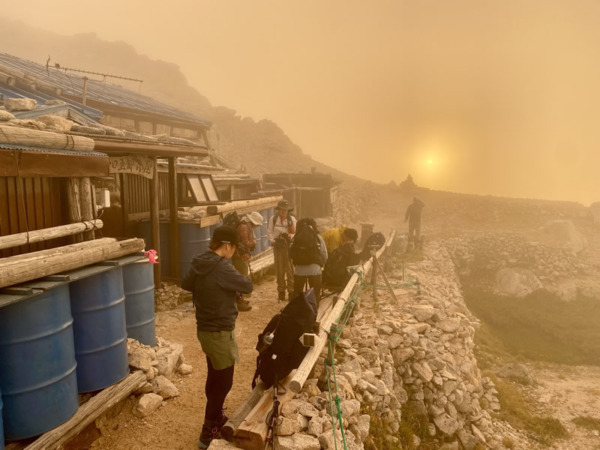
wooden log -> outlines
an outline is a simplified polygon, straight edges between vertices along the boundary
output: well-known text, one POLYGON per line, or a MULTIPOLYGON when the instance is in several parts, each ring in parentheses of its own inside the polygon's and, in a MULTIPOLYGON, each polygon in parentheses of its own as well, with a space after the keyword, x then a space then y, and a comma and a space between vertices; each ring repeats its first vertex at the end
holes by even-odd
POLYGON ((235 432, 242 422, 248 415, 256 405, 264 393, 264 386, 262 382, 259 382, 244 402, 229 419, 227 423, 222 427, 221 434, 225 439, 230 440, 233 436, 235 432))
POLYGON ((120 382, 103 390, 85 403, 81 405, 73 417, 63 424, 42 435, 30 445, 26 447, 26 450, 50 450, 61 448, 73 438, 81 432, 91 423, 104 413, 124 399, 146 382, 146 377, 142 371, 137 371, 128 376, 120 382))
MULTIPOLYGON (((89 177, 83 177, 79 179, 80 204, 81 220, 85 221, 94 220, 94 213, 92 195, 92 185, 89 177)), ((84 232, 82 236, 84 241, 86 241, 94 239, 94 233, 93 229, 84 232)))
POLYGON ((95 220, 85 221, 77 223, 30 231, 30 232, 19 233, 0 237, 0 249, 4 249, 32 243, 40 242, 75 234, 91 230, 103 228, 103 221, 95 218, 95 220))
POLYGON ((176 226, 171 225, 169 228, 169 234, 170 266, 170 275, 175 278, 180 278, 180 245, 179 241, 180 237, 178 219, 178 180, 176 158, 171 156, 168 160, 168 182, 170 218, 170 224, 176 224, 176 226))
MULTIPOLYGON (((79 181, 77 178, 67 178, 67 206, 68 210, 69 222, 74 223, 81 222, 80 190, 79 181)), ((82 236, 78 235, 73 235, 72 242, 81 242, 84 240, 82 236)))
POLYGON ((43 250, 8 257, 0 259, 0 267, 6 264, 10 264, 19 261, 31 261, 56 255, 70 253, 84 249, 104 246, 110 243, 118 242, 115 238, 103 238, 98 240, 89 241, 43 250))
POLYGON ((0 125, 0 142, 35 147, 41 147, 51 149, 57 149, 79 151, 94 151, 94 140, 86 137, 65 134, 3 125, 0 125))
MULTIPOLYGON (((151 241, 150 248, 155 249, 160 256, 162 250, 160 242, 159 201, 159 181, 157 159, 155 156, 153 159, 153 176, 150 182, 150 214, 151 236, 151 241)), ((161 286, 161 264, 153 264, 155 289, 159 289, 161 286)), ((171 265, 175 262, 171 261, 171 265)))
MULTIPOLYGON (((229 202, 223 205, 211 205, 207 206, 207 214, 210 215, 226 213, 235 210, 250 208, 255 208, 259 206, 266 204, 274 203, 275 204, 283 198, 282 196, 273 196, 258 199, 246 200, 242 200, 229 202)), ((250 212, 254 210, 257 209, 251 209, 250 212)))
MULTIPOLYGON (((255 406, 238 427, 233 437, 234 444, 242 449, 249 450, 263 449, 265 446, 265 439, 268 429, 266 419, 273 407, 273 387, 263 392, 255 406)), ((280 384, 280 391, 282 391, 281 386, 286 392, 277 396, 280 402, 280 412, 282 406, 296 395, 289 388, 289 383, 293 374, 289 374, 280 384)))
MULTIPOLYGON (((327 335, 333 322, 338 319, 339 314, 341 313, 359 279, 358 274, 354 273, 345 288, 339 296, 330 314, 324 317, 321 321, 320 326, 319 339, 316 346, 310 348, 307 354, 290 382, 290 390, 295 393, 300 392, 304 383, 308 377, 320 354, 327 341, 327 335)), ((386 243, 377 253, 377 257, 384 253, 393 240, 395 234, 395 230, 391 234, 386 243)), ((365 277, 373 263, 371 258, 359 269, 365 277)))
MULTIPOLYGON (((83 248, 65 253, 38 257, 33 256, 36 252, 32 253, 28 259, 9 262, 13 257, 0 260, 0 288, 28 281, 50 275, 79 268, 105 260, 117 258, 144 250, 144 239, 134 238, 128 240, 109 243, 91 248, 83 248)), ((96 241, 86 241, 92 243, 96 241)))

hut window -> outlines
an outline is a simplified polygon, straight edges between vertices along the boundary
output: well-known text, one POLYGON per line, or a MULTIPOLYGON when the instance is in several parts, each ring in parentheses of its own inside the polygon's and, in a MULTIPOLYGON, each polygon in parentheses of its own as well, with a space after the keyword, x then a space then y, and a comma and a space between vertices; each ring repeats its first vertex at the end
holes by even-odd
POLYGON ((213 181, 212 177, 208 175, 187 174, 186 177, 189 190, 197 203, 206 202, 214 202, 219 200, 216 188, 213 181))

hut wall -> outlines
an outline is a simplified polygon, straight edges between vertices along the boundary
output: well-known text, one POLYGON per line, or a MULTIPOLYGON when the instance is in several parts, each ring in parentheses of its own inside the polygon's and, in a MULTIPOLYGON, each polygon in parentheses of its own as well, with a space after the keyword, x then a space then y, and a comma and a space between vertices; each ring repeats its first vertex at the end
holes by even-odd
MULTIPOLYGON (((64 179, 32 177, 23 178, 15 177, 0 177, 0 236, 4 236, 19 233, 68 224, 66 202, 60 201, 64 196, 64 179)), ((69 244, 68 239, 62 238, 49 241, 26 245, 0 251, 0 257, 4 257, 69 244)))

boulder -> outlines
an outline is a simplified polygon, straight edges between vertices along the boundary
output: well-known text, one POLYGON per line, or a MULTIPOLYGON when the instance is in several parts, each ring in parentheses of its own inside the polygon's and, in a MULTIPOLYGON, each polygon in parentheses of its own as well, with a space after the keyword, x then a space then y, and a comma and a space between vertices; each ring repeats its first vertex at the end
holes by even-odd
POLYGON ((497 294, 520 298, 524 297, 534 291, 538 289, 542 288, 542 284, 531 270, 520 268, 503 268, 498 271, 496 275, 496 282, 495 291, 497 294))

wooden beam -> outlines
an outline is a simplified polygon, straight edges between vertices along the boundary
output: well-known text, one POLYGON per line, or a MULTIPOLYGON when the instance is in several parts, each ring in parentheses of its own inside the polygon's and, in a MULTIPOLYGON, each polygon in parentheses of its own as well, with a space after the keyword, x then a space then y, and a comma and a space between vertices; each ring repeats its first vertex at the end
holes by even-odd
POLYGON ((87 221, 43 229, 35 230, 29 232, 13 234, 0 237, 0 249, 4 249, 32 243, 40 242, 71 235, 84 232, 90 230, 99 229, 104 226, 101 219, 87 221))
POLYGON ((230 440, 238 428, 256 405, 263 395, 265 389, 263 383, 260 381, 252 391, 249 397, 247 397, 243 404, 239 407, 222 428, 221 433, 225 439, 230 440))
MULTIPOLYGON (((117 258, 144 250, 144 239, 135 238, 118 242, 110 242, 103 245, 69 251, 62 248, 60 253, 52 254, 35 255, 40 253, 49 252, 49 250, 0 259, 0 287, 5 287, 66 271, 75 269, 106 260, 117 258), (21 259, 24 255, 27 258, 21 259)), ((97 241, 87 241, 81 244, 93 244, 97 241)))
MULTIPOLYGON (((322 319, 320 325, 319 339, 316 346, 311 347, 290 382, 290 390, 295 393, 300 392, 308 376, 315 364, 323 348, 327 342, 327 335, 332 324, 337 320, 345 305, 349 300, 355 285, 359 280, 358 274, 354 273, 345 288, 339 296, 330 314, 322 319)), ((366 277, 373 264, 371 257, 362 267, 359 267, 359 271, 366 277)), ((393 240, 395 235, 395 231, 393 231, 383 247, 377 253, 377 257, 383 254, 393 240)))
MULTIPOLYGON (((160 241, 159 203, 159 183, 157 159, 155 156, 153 167, 153 177, 150 181, 150 211, 151 233, 151 239, 150 248, 155 249, 159 255, 161 254, 160 241)), ((161 284, 161 264, 153 264, 154 272, 155 289, 159 289, 161 284)))
POLYGON ((91 423, 111 408, 127 397, 146 382, 145 374, 141 371, 137 371, 128 376, 120 382, 103 390, 85 403, 81 405, 73 417, 63 424, 42 435, 30 445, 24 450, 51 450, 61 448, 72 439, 80 433, 91 423))
POLYGON ((167 159, 169 168, 168 177, 169 201, 169 208, 170 224, 169 233, 170 265, 170 270, 169 272, 172 277, 179 278, 180 274, 180 254, 178 212, 178 195, 177 164, 176 157, 171 157, 167 159))
MULTIPOLYGON (((92 185, 89 177, 83 177, 79 179, 80 202, 80 206, 81 216, 82 221, 88 221, 94 219, 94 214, 92 194, 92 185)), ((89 229, 83 233, 83 240, 90 240, 94 239, 94 233, 93 229, 89 229)))
MULTIPOLYGON (((80 187, 78 178, 67 178, 67 199, 69 222, 74 223, 81 222, 80 193, 80 187)), ((71 242, 79 242, 83 241, 83 237, 78 235, 74 235, 71 242)))
POLYGON ((247 200, 232 201, 222 205, 213 205, 207 206, 207 214, 210 215, 226 213, 230 211, 250 208, 250 211, 255 210, 260 206, 264 208, 264 205, 268 204, 272 204, 276 205, 278 201, 282 200, 283 196, 274 196, 257 199, 247 200))

